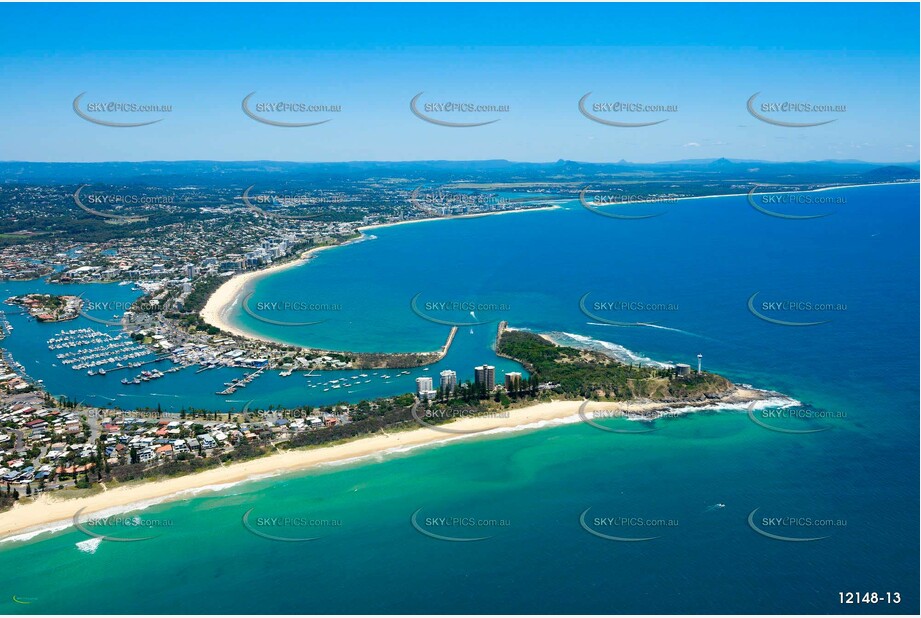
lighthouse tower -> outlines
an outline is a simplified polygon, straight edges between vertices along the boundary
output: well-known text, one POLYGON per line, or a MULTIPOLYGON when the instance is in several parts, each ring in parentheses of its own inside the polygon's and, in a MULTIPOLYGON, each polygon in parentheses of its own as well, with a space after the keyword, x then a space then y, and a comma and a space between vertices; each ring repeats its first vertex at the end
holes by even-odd
POLYGON ((702 355, 700 352, 697 356, 698 362, 698 367, 697 372, 699 376, 701 373, 702 355))

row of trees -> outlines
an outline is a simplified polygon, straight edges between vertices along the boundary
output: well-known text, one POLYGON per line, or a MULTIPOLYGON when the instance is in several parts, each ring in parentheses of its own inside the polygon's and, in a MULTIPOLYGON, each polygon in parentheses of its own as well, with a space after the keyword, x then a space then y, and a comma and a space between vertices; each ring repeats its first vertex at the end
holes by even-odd
POLYGON ((441 386, 437 389, 434 401, 443 402, 461 401, 468 403, 487 400, 491 398, 498 402, 516 400, 522 398, 535 397, 538 393, 539 377, 532 373, 528 378, 524 378, 516 383, 517 387, 507 391, 503 385, 492 391, 488 390, 485 383, 475 383, 468 380, 458 385, 453 389, 441 386))

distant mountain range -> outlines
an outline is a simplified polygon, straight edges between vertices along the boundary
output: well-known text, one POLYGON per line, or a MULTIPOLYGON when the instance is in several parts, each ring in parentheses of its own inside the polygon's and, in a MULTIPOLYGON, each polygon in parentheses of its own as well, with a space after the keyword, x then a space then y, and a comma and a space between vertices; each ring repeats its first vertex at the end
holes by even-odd
POLYGON ((504 160, 450 161, 440 160, 384 162, 366 161, 318 163, 271 161, 168 161, 80 163, 0 162, 0 182, 81 182, 140 181, 154 177, 198 177, 219 180, 296 174, 300 177, 340 178, 354 180, 393 177, 412 179, 419 178, 435 181, 461 178, 484 181, 559 181, 592 178, 613 180, 629 177, 702 178, 751 180, 768 179, 787 179, 799 182, 878 182, 919 179, 919 162, 878 163, 850 160, 787 162, 719 158, 669 161, 654 163, 634 163, 623 160, 611 163, 594 163, 565 160, 543 163, 516 162, 504 160))

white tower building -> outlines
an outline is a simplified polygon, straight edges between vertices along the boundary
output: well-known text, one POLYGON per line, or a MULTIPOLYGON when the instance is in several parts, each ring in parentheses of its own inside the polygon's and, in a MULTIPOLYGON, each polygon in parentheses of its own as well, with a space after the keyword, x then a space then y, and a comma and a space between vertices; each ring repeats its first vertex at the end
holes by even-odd
POLYGON ((456 389, 457 381, 456 371, 451 370, 444 370, 440 372, 440 388, 446 392, 452 392, 456 389))

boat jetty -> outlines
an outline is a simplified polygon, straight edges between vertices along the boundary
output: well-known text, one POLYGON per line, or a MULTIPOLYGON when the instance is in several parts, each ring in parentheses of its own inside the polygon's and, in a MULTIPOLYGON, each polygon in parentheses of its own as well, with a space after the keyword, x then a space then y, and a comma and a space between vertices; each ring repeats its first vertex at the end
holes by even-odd
POLYGON ((226 388, 223 390, 215 393, 219 395, 229 395, 234 393, 237 389, 246 387, 251 382, 261 375, 265 371, 265 367, 260 367, 260 368, 250 373, 245 375, 241 378, 236 378, 224 384, 226 388))

